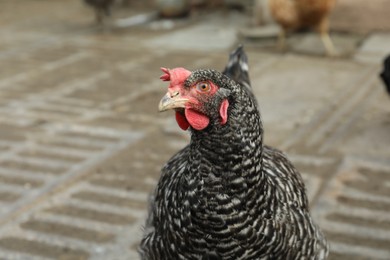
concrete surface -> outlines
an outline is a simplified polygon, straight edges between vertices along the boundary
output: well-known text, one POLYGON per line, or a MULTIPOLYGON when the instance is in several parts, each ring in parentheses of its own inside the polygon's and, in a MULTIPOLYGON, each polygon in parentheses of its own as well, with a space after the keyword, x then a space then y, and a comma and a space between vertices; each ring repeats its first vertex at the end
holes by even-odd
MULTIPOLYGON (((0 125, 0 259, 138 259, 136 251, 146 213, 146 198, 157 182, 160 168, 169 157, 188 142, 188 134, 179 129, 171 113, 157 113, 157 105, 167 86, 159 80, 159 67, 223 68, 229 52, 240 40, 237 33, 250 23, 250 16, 232 11, 200 12, 197 16, 170 21, 153 21, 141 26, 103 31, 92 24, 92 12, 76 0, 5 0, 0 2, 0 125)), ((264 122, 266 143, 284 150, 302 173, 306 182, 313 215, 323 228, 331 243, 331 259, 390 259, 390 100, 378 78, 381 67, 381 57, 388 52, 389 33, 360 34, 335 32, 341 35, 342 40, 335 40, 336 45, 349 46, 348 55, 333 59, 322 57, 323 50, 313 34, 303 34, 292 40, 290 50, 283 54, 255 42, 246 42, 254 91, 259 100, 264 122)), ((152 10, 138 1, 129 1, 129 7, 114 9, 114 19, 136 15, 152 10)))

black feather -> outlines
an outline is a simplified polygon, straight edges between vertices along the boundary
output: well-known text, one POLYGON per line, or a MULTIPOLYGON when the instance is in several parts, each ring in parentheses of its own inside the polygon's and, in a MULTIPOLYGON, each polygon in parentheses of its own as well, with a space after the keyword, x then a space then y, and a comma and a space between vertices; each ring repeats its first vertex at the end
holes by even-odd
POLYGON ((249 77, 248 66, 248 59, 246 53, 245 54, 242 44, 235 49, 235 50, 230 53, 228 62, 223 72, 223 74, 229 77, 238 83, 241 84, 245 85, 249 87, 251 86, 249 77))
POLYGON ((230 78, 245 88, 252 97, 255 100, 254 94, 251 87, 249 73, 249 69, 248 58, 246 54, 242 45, 240 45, 230 53, 228 62, 222 73, 230 78))
POLYGON ((388 93, 390 94, 390 54, 384 61, 383 71, 381 72, 380 76, 385 85, 385 87, 388 93))

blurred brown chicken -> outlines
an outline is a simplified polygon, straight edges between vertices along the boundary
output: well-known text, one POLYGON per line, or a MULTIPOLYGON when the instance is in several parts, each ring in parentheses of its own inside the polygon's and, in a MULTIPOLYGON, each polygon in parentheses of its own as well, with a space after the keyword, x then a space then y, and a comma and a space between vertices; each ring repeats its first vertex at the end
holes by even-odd
POLYGON ((328 55, 332 57, 335 53, 335 48, 329 36, 329 16, 331 11, 335 5, 336 0, 269 0, 269 5, 272 16, 281 27, 281 30, 279 38, 279 47, 283 49, 285 48, 285 38, 288 31, 304 28, 314 28, 320 35, 328 55))

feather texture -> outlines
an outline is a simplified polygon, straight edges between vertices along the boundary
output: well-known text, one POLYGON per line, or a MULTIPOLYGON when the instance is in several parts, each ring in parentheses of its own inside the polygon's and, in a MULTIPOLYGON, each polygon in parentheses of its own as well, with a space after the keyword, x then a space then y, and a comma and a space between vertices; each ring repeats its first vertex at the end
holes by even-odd
MULTIPOLYGON (((218 124, 217 118, 212 118, 208 127, 201 131, 191 130, 191 142, 169 160, 162 169, 160 178, 152 199, 149 214, 140 248, 141 259, 325 259, 328 251, 326 240, 318 227, 314 224, 309 212, 305 187, 300 175, 283 153, 270 147, 263 145, 263 128, 257 102, 248 88, 219 72, 212 70, 196 70, 190 75, 185 84, 189 86, 194 82, 206 79, 226 90, 230 105, 228 110, 229 118, 225 125, 218 124)), ((242 82, 250 82, 249 77, 242 82)))
POLYGON ((390 94, 390 55, 389 55, 384 59, 383 64, 383 70, 380 74, 380 78, 381 78, 385 86, 387 92, 390 94))

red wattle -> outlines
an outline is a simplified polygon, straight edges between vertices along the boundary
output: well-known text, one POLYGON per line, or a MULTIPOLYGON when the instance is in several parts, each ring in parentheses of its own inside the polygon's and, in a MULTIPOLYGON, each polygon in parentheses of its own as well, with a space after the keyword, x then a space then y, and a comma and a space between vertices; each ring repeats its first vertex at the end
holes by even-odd
POLYGON ((188 129, 190 125, 186 118, 182 113, 178 112, 175 113, 176 120, 178 124, 181 129, 186 130, 188 129))
POLYGON ((227 124, 226 123, 228 118, 227 112, 229 104, 228 100, 226 98, 221 104, 219 112, 220 113, 221 121, 221 125, 227 124))
POLYGON ((208 126, 210 120, 207 116, 192 109, 188 108, 186 109, 185 110, 185 116, 188 122, 191 126, 193 128, 197 130, 202 130, 208 126))

